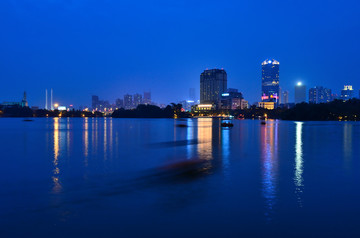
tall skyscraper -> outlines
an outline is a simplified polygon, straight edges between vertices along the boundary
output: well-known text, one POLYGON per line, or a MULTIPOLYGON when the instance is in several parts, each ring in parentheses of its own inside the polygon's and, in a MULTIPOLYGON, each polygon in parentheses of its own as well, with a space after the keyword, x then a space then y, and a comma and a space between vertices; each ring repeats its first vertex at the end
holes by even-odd
POLYGON ((309 89, 309 103, 316 103, 314 104, 323 103, 327 103, 331 101, 332 101, 332 96, 331 89, 324 88, 321 86, 316 86, 316 87, 309 89))
POLYGON ((96 110, 97 106, 98 108, 99 102, 99 97, 95 95, 93 95, 92 98, 92 110, 96 110))
POLYGON ((299 103, 306 102, 306 86, 300 82, 298 82, 295 87, 295 104, 299 103))
POLYGON ((144 92, 143 103, 146 104, 151 104, 151 92, 144 92))
POLYGON ((129 109, 133 108, 133 100, 132 95, 127 94, 125 95, 124 96, 124 105, 125 109, 129 109))
POLYGON ((123 99, 118 99, 120 98, 116 99, 115 104, 117 109, 118 108, 124 108, 124 103, 123 99))
POLYGON ((282 92, 282 103, 284 104, 288 104, 289 102, 289 91, 286 91, 286 90, 282 92))
POLYGON ((201 73, 200 78, 200 103, 203 104, 210 104, 214 103, 215 104, 220 105, 221 99, 221 95, 226 92, 227 88, 227 74, 225 70, 223 69, 211 69, 209 70, 205 70, 201 73))
POLYGON ((279 86, 279 67, 280 63, 274 59, 270 60, 266 59, 268 60, 263 61, 262 64, 262 91, 261 98, 262 102, 273 102, 276 104, 280 103, 279 102, 280 91, 279 86))
POLYGON ((143 104, 143 102, 142 95, 140 94, 135 94, 133 97, 133 103, 134 107, 136 107, 141 104, 143 104))
POLYGON ((342 100, 346 100, 350 99, 354 97, 353 89, 352 85, 345 85, 343 90, 341 92, 341 98, 342 100))

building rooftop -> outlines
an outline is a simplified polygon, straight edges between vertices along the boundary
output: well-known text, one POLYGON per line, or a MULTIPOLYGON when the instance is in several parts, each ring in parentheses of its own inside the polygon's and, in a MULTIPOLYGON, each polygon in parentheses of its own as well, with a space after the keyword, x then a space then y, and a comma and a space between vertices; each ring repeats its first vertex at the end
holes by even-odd
POLYGON ((271 59, 268 59, 264 61, 263 60, 262 65, 272 64, 277 65, 281 64, 279 62, 273 59, 269 60, 271 59))

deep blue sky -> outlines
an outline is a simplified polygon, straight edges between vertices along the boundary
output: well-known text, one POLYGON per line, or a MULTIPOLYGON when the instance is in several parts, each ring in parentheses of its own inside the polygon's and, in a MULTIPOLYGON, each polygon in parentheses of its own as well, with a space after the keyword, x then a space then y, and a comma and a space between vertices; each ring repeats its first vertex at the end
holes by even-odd
POLYGON ((259 100, 261 86, 261 62, 267 58, 274 58, 280 61, 280 86, 290 91, 292 102, 295 81, 301 79, 308 87, 318 85, 328 87, 339 93, 344 84, 353 84, 357 94, 360 87, 360 1, 311 0, 295 1, 291 0, 281 1, 225 1, 171 1, 167 0, 145 1, 128 0, 124 1, 94 0, 0 0, 0 76, 1 80, 0 101, 21 100, 23 90, 27 91, 30 105, 44 106, 44 89, 53 87, 56 101, 62 104, 90 105, 91 94, 96 94, 105 99, 112 101, 128 92, 133 93, 151 90, 154 101, 166 103, 186 99, 190 87, 195 87, 199 95, 199 75, 206 68, 224 68, 228 74, 228 87, 238 88, 251 103, 259 100))

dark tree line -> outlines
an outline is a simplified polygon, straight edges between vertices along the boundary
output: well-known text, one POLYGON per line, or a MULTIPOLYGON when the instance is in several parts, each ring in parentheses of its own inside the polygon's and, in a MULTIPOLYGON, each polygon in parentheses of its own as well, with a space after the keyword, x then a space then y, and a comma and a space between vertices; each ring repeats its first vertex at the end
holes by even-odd
POLYGON ((343 120, 356 121, 360 119, 360 99, 351 99, 346 101, 338 100, 333 101, 328 103, 316 104, 311 104, 303 103, 295 105, 295 107, 284 111, 281 113, 279 118, 285 120, 315 121, 343 120))
POLYGON ((157 106, 151 105, 138 105, 136 109, 134 109, 126 110, 122 108, 117 110, 113 112, 112 117, 117 118, 164 118, 185 117, 190 117, 190 114, 183 112, 182 111, 182 105, 180 104, 176 104, 172 103, 171 106, 169 105, 163 109, 157 106))
POLYGON ((201 112, 201 114, 209 116, 220 115, 222 114, 235 116, 235 118, 254 119, 264 118, 265 115, 270 119, 295 120, 300 121, 328 121, 341 120, 358 121, 360 118, 360 99, 351 99, 346 101, 340 100, 336 100, 328 103, 314 104, 310 104, 306 103, 296 104, 294 107, 289 109, 285 108, 278 108, 273 110, 269 110, 253 106, 247 109, 241 110, 216 110, 205 112, 201 112))
MULTIPOLYGON (((248 109, 240 110, 216 110, 205 112, 200 112, 204 115, 213 116, 222 114, 235 116, 236 118, 255 119, 262 118, 266 115, 269 119, 295 120, 302 121, 318 121, 341 120, 358 121, 360 118, 360 99, 352 99, 347 101, 337 100, 328 103, 316 104, 301 103, 290 109, 280 108, 269 110, 253 106, 248 109)), ((127 110, 123 109, 119 109, 113 112, 112 117, 117 118, 180 118, 191 117, 192 115, 182 110, 182 104, 172 104, 163 109, 157 106, 151 105, 140 105, 135 109, 127 110)), ((77 110, 63 111, 59 111, 57 110, 51 111, 43 109, 33 110, 28 107, 23 107, 15 105, 10 107, 0 107, 0 117, 79 117, 102 117, 105 115, 100 112, 90 112, 77 110)))
POLYGON ((65 111, 53 110, 54 111, 42 109, 34 110, 33 110, 28 107, 22 107, 18 105, 13 105, 15 106, 9 106, 0 108, 0 117, 60 117, 58 116, 65 117, 102 117, 104 113, 98 112, 91 112, 76 110, 65 111))

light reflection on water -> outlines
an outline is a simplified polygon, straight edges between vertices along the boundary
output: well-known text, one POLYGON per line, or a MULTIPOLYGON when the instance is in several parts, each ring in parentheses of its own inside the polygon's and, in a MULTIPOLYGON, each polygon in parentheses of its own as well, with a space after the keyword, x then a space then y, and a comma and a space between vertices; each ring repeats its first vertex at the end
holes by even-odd
POLYGON ((54 184, 52 190, 52 192, 57 193, 61 192, 62 187, 59 179, 60 175, 59 161, 60 149, 60 142, 61 140, 60 135, 62 135, 62 133, 59 133, 59 118, 54 118, 54 130, 53 135, 54 133, 53 142, 54 147, 53 152, 54 150, 53 159, 53 168, 54 166, 52 180, 54 184))
MULTIPOLYGON (((360 130, 359 123, 327 123, 297 122, 267 121, 267 125, 260 125, 259 121, 233 121, 234 128, 222 128, 218 119, 205 118, 180 120, 156 119, 140 119, 84 118, 78 119, 55 118, 36 121, 25 126, 19 122, 9 132, 0 124, 2 134, 0 147, 3 154, 0 181, 2 185, 2 195, 11 194, 5 203, 5 196, 0 196, 2 209, 9 207, 30 207, 30 211, 14 212, 9 209, 7 216, 1 216, 9 225, 18 226, 21 217, 31 217, 29 232, 38 233, 37 227, 31 221, 54 229, 60 234, 73 224, 88 229, 91 237, 93 229, 86 224, 90 221, 112 233, 115 226, 125 230, 133 224, 144 226, 151 223, 155 229, 149 233, 154 234, 161 228, 155 224, 165 224, 173 230, 179 227, 191 227, 207 237, 227 231, 238 231, 239 226, 247 235, 255 233, 253 223, 260 229, 266 229, 268 224, 296 227, 295 220, 299 219, 309 227, 321 220, 336 227, 337 223, 350 226, 359 219, 354 214, 359 212, 356 199, 360 194, 355 188, 360 186, 359 160, 360 130), (201 167, 201 176, 185 173, 180 169, 158 170, 166 165, 196 159, 205 162, 186 165, 184 169, 193 171, 192 166, 201 167), (38 139, 32 140, 29 136, 19 141, 12 133, 20 132, 38 139), (7 153, 16 142, 20 151, 7 153), (315 143, 308 143, 309 138, 323 138, 315 143), (330 130, 332 137, 320 137, 330 130), (343 220, 331 215, 339 212, 343 220), (8 186, 4 181, 13 181, 13 186, 8 186), (21 173, 17 172, 22 166, 27 167, 21 173), (175 127, 180 123, 188 127, 175 127), (333 196, 325 196, 331 190, 333 196), (312 218, 315 210, 317 217, 312 218), (25 186, 23 181, 29 181, 25 186)), ((124 232, 124 237, 131 237, 132 231, 138 235, 142 232, 132 228, 130 233, 124 232)), ((298 232, 304 237, 308 234, 305 229, 298 232)), ((180 230, 177 237, 187 237, 180 230)), ((288 237, 294 236, 288 232, 288 237)))
POLYGON ((213 122, 211 118, 199 118, 198 120, 197 131, 198 143, 197 150, 198 154, 201 159, 210 160, 213 158, 212 156, 213 144, 212 146, 213 141, 213 137, 212 139, 213 133, 213 122))
POLYGON ((278 125, 276 121, 267 121, 269 122, 261 127, 261 134, 260 138, 261 140, 262 164, 262 174, 263 182, 262 180, 263 189, 262 189, 265 200, 265 208, 266 206, 265 215, 266 217, 271 220, 274 212, 274 206, 276 205, 277 197, 277 181, 278 153, 277 146, 278 140, 277 135, 278 125))
POLYGON ((303 145, 302 132, 303 122, 295 122, 296 126, 296 131, 295 136, 296 134, 295 153, 295 172, 294 177, 295 187, 295 191, 298 201, 299 206, 302 207, 301 195, 303 191, 304 184, 303 183, 303 145))
POLYGON ((352 136, 353 128, 352 124, 348 123, 345 123, 343 127, 343 153, 345 166, 348 170, 349 169, 351 168, 352 156, 352 145, 353 147, 352 136))

